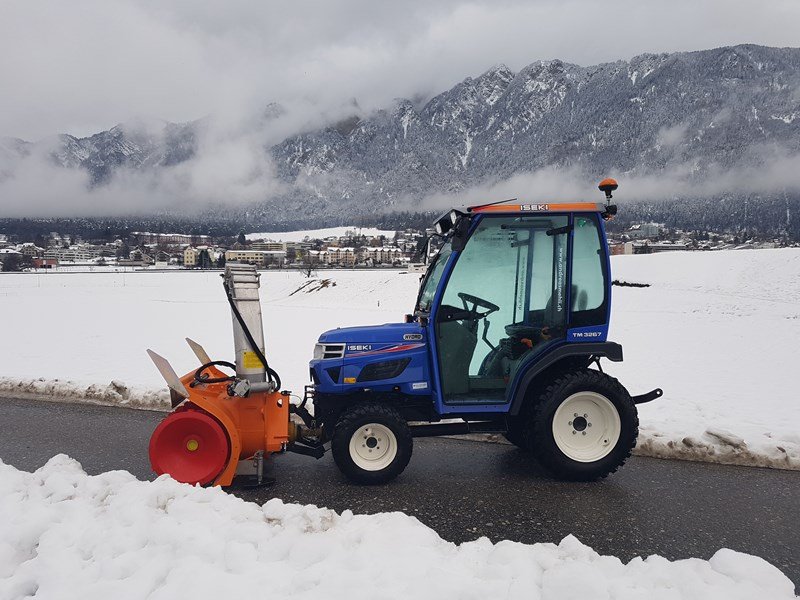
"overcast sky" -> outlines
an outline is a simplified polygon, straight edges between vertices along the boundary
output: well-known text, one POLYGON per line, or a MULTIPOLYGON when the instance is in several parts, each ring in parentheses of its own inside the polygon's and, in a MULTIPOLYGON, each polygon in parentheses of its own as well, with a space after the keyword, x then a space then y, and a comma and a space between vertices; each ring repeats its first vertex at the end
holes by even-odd
POLYGON ((536 60, 558 58, 584 65, 630 57, 640 53, 703 49, 741 43, 787 46, 800 46, 800 0, 635 0, 435 1, 323 0, 282 2, 258 0, 77 0, 0 0, 0 135, 34 140, 60 131, 85 136, 137 117, 185 121, 211 114, 234 121, 273 100, 313 113, 335 109, 355 98, 365 110, 384 105, 393 98, 435 93, 502 61, 514 70, 536 60))

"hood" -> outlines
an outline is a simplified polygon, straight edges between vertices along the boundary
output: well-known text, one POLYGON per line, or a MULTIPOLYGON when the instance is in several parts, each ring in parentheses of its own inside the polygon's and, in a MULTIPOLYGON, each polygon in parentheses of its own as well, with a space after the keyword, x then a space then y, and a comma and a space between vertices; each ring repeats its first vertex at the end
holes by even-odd
POLYGON ((366 344, 397 343, 422 340, 424 329, 417 323, 392 323, 380 325, 339 328, 322 333, 319 338, 319 343, 346 343, 351 344, 355 343, 366 344))

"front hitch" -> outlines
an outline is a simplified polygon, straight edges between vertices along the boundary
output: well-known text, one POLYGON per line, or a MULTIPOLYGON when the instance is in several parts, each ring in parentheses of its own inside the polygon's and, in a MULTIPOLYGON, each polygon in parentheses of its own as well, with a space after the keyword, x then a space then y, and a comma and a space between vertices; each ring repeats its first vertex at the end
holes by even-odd
POLYGON ((658 398, 662 396, 663 392, 661 388, 657 388, 642 395, 632 396, 633 404, 641 404, 649 402, 658 398))

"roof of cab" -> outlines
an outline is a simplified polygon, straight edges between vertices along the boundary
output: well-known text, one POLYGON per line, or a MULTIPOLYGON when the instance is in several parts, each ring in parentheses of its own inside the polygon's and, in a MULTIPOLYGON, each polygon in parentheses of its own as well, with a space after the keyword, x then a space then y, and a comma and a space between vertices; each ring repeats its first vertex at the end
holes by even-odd
POLYGON ((574 202, 572 203, 543 203, 521 204, 493 204, 472 206, 467 209, 469 213, 519 213, 542 212, 604 212, 606 208, 605 203, 582 202, 574 202))

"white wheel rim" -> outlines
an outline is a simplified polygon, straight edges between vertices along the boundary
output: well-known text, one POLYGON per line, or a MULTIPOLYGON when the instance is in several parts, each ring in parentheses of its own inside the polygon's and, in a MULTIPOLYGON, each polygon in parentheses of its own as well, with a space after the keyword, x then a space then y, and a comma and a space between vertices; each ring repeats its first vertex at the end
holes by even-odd
POLYGON ((620 437, 621 423, 618 411, 611 401, 599 393, 584 391, 570 396, 563 401, 554 414, 552 425, 553 436, 557 446, 567 457, 578 462, 594 462, 607 456, 615 447, 620 437))
POLYGON ((350 457, 358 467, 367 471, 378 471, 390 466, 397 454, 398 446, 395 434, 387 427, 378 423, 369 423, 358 428, 351 438, 349 445, 350 457))

